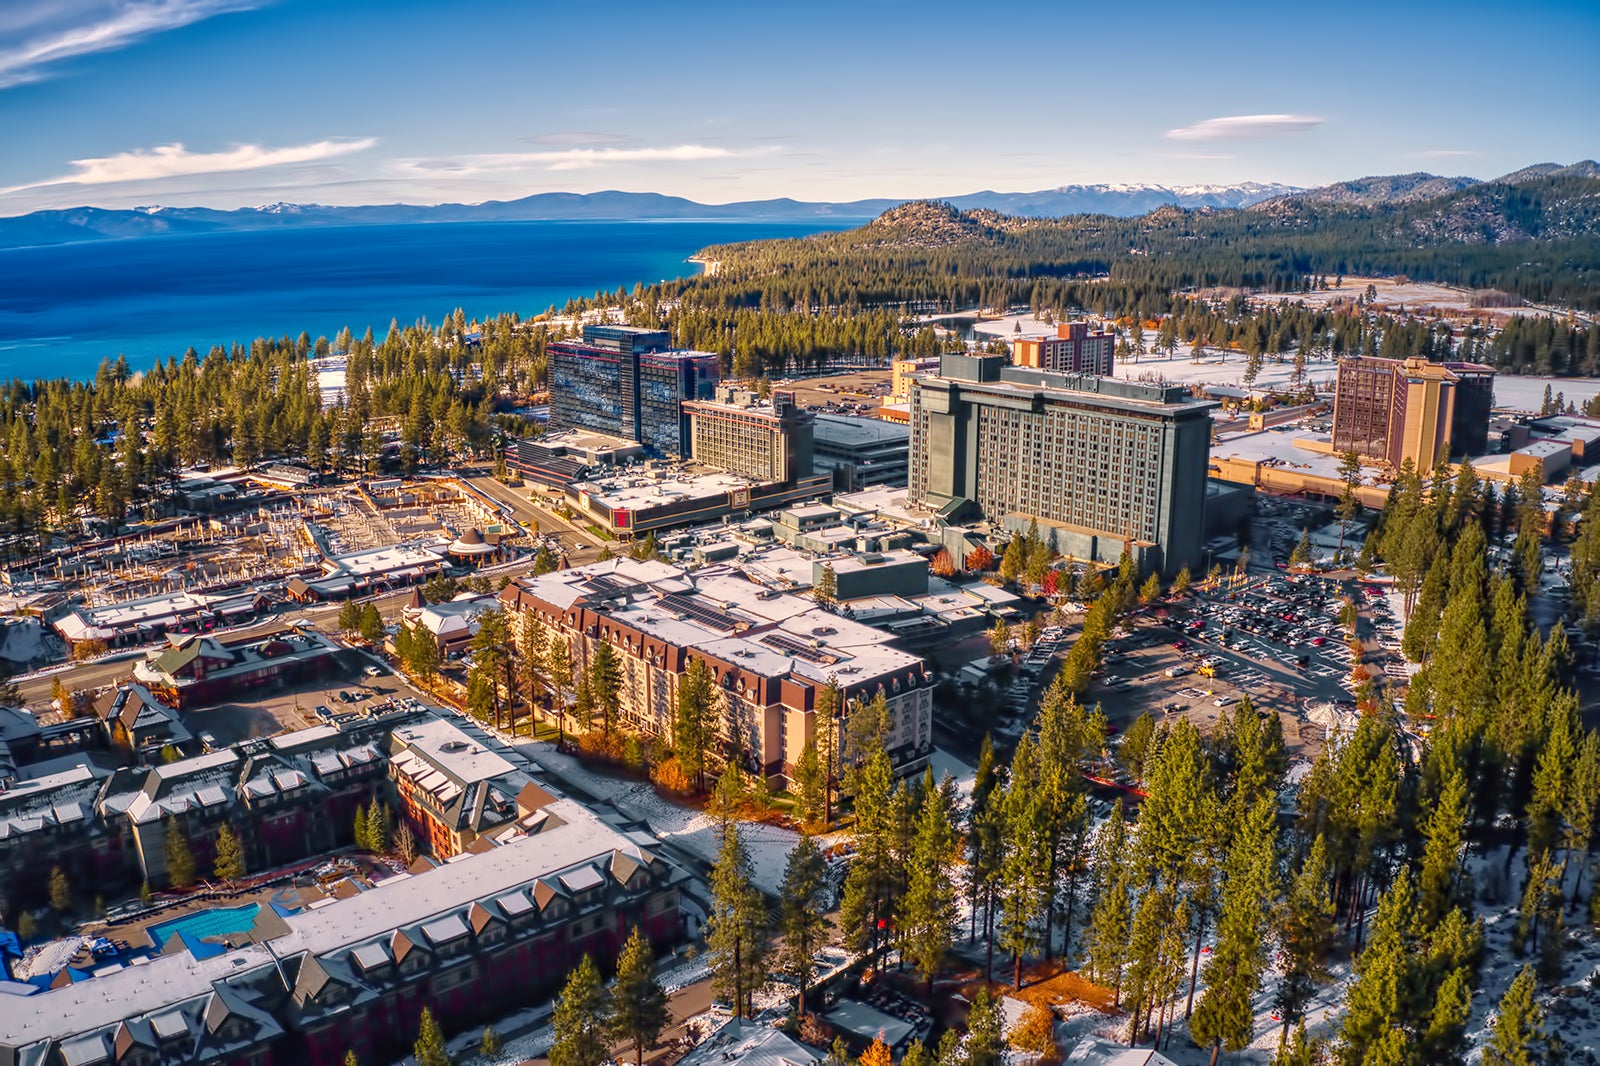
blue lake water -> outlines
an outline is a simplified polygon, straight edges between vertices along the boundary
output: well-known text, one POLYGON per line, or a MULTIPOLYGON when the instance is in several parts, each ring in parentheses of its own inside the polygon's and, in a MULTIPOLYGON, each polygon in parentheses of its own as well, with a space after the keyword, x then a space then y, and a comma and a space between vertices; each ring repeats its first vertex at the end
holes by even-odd
POLYGON ((380 340, 392 320, 437 322, 459 306, 471 320, 514 310, 526 318, 573 298, 691 274, 698 268, 686 259, 708 244, 800 235, 857 224, 846 220, 808 223, 665 221, 661 222, 496 222, 363 226, 149 237, 0 250, 0 378, 92 377, 102 359, 124 354, 136 371, 193 346, 202 355, 215 343, 247 342, 259 336, 334 335, 347 325, 358 337, 369 325, 380 340))

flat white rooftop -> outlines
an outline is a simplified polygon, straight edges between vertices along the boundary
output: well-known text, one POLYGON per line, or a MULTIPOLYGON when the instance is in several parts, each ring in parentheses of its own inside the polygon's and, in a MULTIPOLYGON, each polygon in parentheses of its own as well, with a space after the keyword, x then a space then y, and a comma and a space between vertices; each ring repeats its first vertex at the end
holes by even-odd
POLYGON ((654 479, 642 474, 624 474, 576 483, 574 487, 581 492, 586 492, 591 500, 614 510, 642 510, 690 499, 710 499, 740 489, 750 488, 757 483, 738 475, 720 472, 708 472, 700 474, 682 474, 654 479))

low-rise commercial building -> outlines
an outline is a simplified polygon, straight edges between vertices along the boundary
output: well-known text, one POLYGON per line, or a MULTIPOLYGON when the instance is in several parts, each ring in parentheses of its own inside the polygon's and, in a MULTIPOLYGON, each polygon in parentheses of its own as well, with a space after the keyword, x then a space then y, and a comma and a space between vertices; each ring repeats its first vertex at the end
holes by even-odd
POLYGON ((264 637, 226 639, 196 634, 170 637, 167 647, 150 651, 133 669, 134 678, 169 705, 182 708, 214 702, 268 686, 278 686, 328 674, 337 669, 342 647, 330 638, 312 629, 289 629, 264 637))
POLYGON ((871 596, 922 596, 928 593, 929 564, 927 558, 914 552, 904 549, 885 552, 872 551, 833 558, 817 560, 813 563, 813 585, 819 580, 824 569, 831 569, 834 575, 836 598, 842 601, 871 596))
POLYGON ((739 475, 697 467, 653 465, 641 470, 632 470, 576 482, 566 488, 566 498, 573 507, 615 535, 641 537, 653 531, 714 522, 727 517, 784 506, 826 494, 832 485, 828 475, 813 474, 790 481, 760 482, 739 475))
POLYGON ((529 482, 546 490, 559 491, 574 481, 582 479, 585 471, 600 467, 615 467, 644 457, 644 445, 611 434, 582 430, 566 430, 515 442, 505 453, 507 465, 518 472, 529 482))
POLYGON ((908 426, 869 417, 824 414, 817 416, 814 432, 816 470, 832 473, 836 491, 853 492, 879 485, 902 487, 906 484, 911 433, 908 426))

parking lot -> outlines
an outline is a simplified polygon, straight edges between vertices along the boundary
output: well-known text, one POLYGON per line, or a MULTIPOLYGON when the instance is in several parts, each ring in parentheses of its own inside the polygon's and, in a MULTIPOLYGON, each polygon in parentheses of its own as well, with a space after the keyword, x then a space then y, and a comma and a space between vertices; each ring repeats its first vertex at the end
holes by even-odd
POLYGON ((1109 642, 1104 665, 1087 698, 1100 703, 1113 725, 1123 729, 1141 713, 1188 716, 1204 733, 1214 726, 1224 709, 1247 695, 1258 710, 1279 712, 1291 754, 1312 757, 1321 747, 1325 729, 1306 720, 1308 710, 1320 703, 1351 703, 1351 656, 1339 618, 1342 603, 1339 583, 1318 577, 1271 574, 1197 593, 1187 606, 1171 610, 1166 620, 1141 619, 1132 631, 1109 642))
POLYGON ((185 710, 180 714, 185 726, 211 748, 249 739, 328 723, 345 714, 360 715, 392 698, 398 699, 412 695, 394 676, 385 674, 377 677, 359 676, 288 687, 266 694, 253 693, 241 700, 185 710), (328 714, 320 713, 318 708, 327 708, 328 714), (346 693, 349 698, 341 699, 339 693, 346 693))

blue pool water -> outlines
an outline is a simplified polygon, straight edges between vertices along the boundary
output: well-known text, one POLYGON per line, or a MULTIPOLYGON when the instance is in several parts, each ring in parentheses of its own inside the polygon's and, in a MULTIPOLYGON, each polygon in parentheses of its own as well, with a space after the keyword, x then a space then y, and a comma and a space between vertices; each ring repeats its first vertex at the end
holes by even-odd
POLYGON ((207 937, 214 937, 247 932, 253 928, 261 906, 257 902, 233 908, 216 908, 198 911, 148 927, 147 932, 158 952, 164 950, 168 939, 185 934, 197 941, 207 937))

